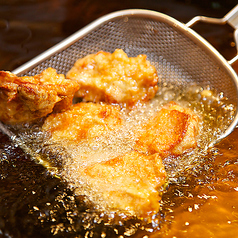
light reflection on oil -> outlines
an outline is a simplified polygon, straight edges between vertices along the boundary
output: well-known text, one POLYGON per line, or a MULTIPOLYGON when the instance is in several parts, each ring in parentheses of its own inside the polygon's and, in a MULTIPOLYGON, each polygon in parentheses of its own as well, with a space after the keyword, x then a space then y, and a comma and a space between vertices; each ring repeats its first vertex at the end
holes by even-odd
MULTIPOLYGON (((7 210, 11 211, 18 223, 32 221, 28 226, 28 231, 31 236, 38 237, 34 232, 34 227, 41 227, 41 232, 54 236, 73 237, 91 237, 95 236, 108 237, 157 237, 233 237, 237 234, 238 226, 238 206, 236 206, 238 198, 238 156, 236 152, 238 148, 238 128, 230 136, 214 147, 197 157, 197 163, 180 171, 171 181, 162 197, 161 208, 154 220, 149 224, 135 217, 129 217, 124 214, 98 212, 86 197, 74 195, 73 187, 67 187, 63 180, 53 178, 46 172, 42 172, 44 168, 34 163, 21 158, 15 147, 6 146, 1 149, 1 169, 1 180, 3 185, 0 189, 5 189, 0 198, 7 201, 7 208, 2 214, 8 219, 10 226, 18 227, 9 217, 7 210), (17 207, 18 201, 13 199, 17 195, 21 198, 22 207, 17 207), (12 173, 20 173, 18 180, 8 175, 12 173), (20 219, 16 214, 23 214, 20 219), (8 186, 12 186, 10 190, 6 190, 8 186), (15 188, 16 194, 12 194, 15 188), (19 172, 19 168, 24 169, 19 172)), ((214 106, 224 104, 219 96, 219 103, 211 104, 209 100, 203 100, 214 106)), ((233 108, 228 105, 221 109, 232 113, 233 108)), ((1 223, 5 230, 9 229, 9 224, 1 223)), ((200 109, 205 110, 207 106, 200 104, 200 109)), ((206 120, 212 119, 214 115, 211 114, 206 120)), ((184 96, 179 95, 180 99, 184 101, 184 96)), ((195 87, 194 92, 201 90, 195 87)), ((218 122, 212 122, 214 127, 218 122)), ((214 109, 211 113, 218 113, 214 109)), ((1 137, 3 142, 7 138, 1 137)))

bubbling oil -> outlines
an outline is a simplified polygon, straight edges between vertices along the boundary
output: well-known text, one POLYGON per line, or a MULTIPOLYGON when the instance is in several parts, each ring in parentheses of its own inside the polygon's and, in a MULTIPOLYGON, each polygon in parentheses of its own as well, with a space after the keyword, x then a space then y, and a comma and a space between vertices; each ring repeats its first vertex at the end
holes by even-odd
POLYGON ((123 154, 130 152, 134 147, 137 136, 141 134, 142 126, 151 118, 165 105, 173 101, 184 107, 192 109, 200 118, 198 135, 197 140, 197 148, 192 151, 185 153, 178 157, 170 156, 163 160, 169 179, 174 181, 181 177, 180 174, 189 169, 194 167, 197 163, 201 163, 202 158, 209 148, 211 148, 217 141, 219 137, 230 124, 234 116, 235 111, 233 105, 224 97, 222 93, 217 93, 208 87, 204 88, 195 84, 193 84, 186 88, 178 90, 174 86, 160 88, 155 98, 148 103, 144 104, 139 104, 136 108, 129 112, 123 108, 121 112, 124 122, 122 126, 112 131, 108 131, 101 136, 92 140, 84 140, 77 144, 69 143, 64 147, 70 156, 64 162, 63 176, 69 181, 73 182, 74 186, 79 187, 82 183, 80 177, 80 173, 75 173, 80 170, 81 165, 86 166, 90 164, 105 161, 123 154))
MULTIPOLYGON (((204 164, 208 149, 213 147, 219 137, 222 133, 229 125, 233 119, 235 112, 234 106, 229 101, 222 93, 218 93, 207 87, 203 87, 193 84, 188 87, 178 90, 176 87, 167 85, 159 89, 155 98, 148 103, 138 105, 138 107, 129 112, 124 109, 121 111, 124 122, 122 126, 113 131, 109 131, 100 137, 93 140, 84 140, 77 144, 64 142, 60 143, 56 143, 46 134, 41 131, 42 121, 35 125, 26 124, 22 127, 8 127, 18 135, 22 142, 28 146, 31 150, 39 154, 45 163, 41 163, 52 172, 51 166, 57 168, 56 176, 62 178, 67 182, 69 188, 74 192, 75 196, 85 195, 97 199, 97 195, 92 193, 88 188, 84 179, 80 177, 80 167, 110 159, 127 152, 131 151, 134 146, 135 141, 141 127, 145 123, 152 117, 165 105, 171 101, 173 101, 184 107, 191 109, 200 117, 198 138, 197 139, 198 145, 196 149, 190 152, 177 157, 170 156, 163 160, 168 176, 169 186, 169 190, 165 192, 161 203, 161 210, 148 227, 148 229, 155 230, 161 226, 161 214, 170 214, 170 208, 173 209, 174 197, 175 191, 181 190, 181 184, 186 184, 187 178, 196 171, 202 170, 200 166, 204 164)), ((95 217, 101 217, 104 213, 103 217, 120 216, 116 220, 128 220, 128 216, 117 211, 117 215, 113 212, 100 210, 101 213, 97 213, 94 209, 88 212, 84 212, 84 216, 88 217, 90 224, 95 217)), ((180 197, 187 198, 186 193, 181 192, 180 197)), ((162 226, 169 227, 169 223, 165 221, 162 226)), ((139 222, 141 228, 146 227, 145 224, 139 222)), ((114 223, 116 219, 110 219, 110 224, 114 223)), ((53 228, 55 235, 58 228, 53 228)), ((136 232, 135 228, 132 232, 136 232)))
POLYGON ((177 102, 181 107, 189 108, 200 117, 198 137, 197 138, 197 148, 191 152, 183 154, 179 157, 169 157, 164 159, 164 164, 166 168, 169 178, 176 179, 185 170, 190 168, 200 161, 209 148, 213 146, 217 141, 219 137, 231 123, 235 114, 235 108, 223 94, 222 92, 217 92, 208 86, 203 87, 194 83, 185 88, 179 88, 175 85, 165 85, 159 89, 154 99, 145 104, 138 104, 136 108, 128 112, 126 109, 122 109, 121 113, 123 120, 123 125, 112 131, 107 131, 103 135, 92 140, 85 139, 78 143, 74 143, 65 141, 61 143, 55 142, 45 133, 41 131, 43 120, 34 125, 26 124, 20 127, 12 127, 10 128, 20 139, 24 145, 28 145, 28 153, 32 152, 41 154, 41 164, 48 168, 53 172, 57 171, 57 176, 63 176, 69 181, 73 181, 74 185, 80 181, 80 174, 74 172, 81 166, 86 166, 90 164, 105 161, 131 151, 134 147, 135 142, 142 129, 141 125, 145 124, 152 117, 165 105, 172 101, 177 102), (51 169, 55 166, 57 170, 51 169), (58 171, 59 167, 61 167, 59 174, 58 171))

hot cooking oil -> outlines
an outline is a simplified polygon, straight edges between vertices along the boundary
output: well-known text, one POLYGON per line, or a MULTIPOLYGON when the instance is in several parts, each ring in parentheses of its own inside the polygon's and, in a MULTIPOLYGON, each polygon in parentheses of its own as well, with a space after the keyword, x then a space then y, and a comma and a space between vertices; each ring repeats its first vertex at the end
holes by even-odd
MULTIPOLYGON (((234 234, 237 211, 236 204, 238 183, 235 169, 238 162, 237 154, 233 153, 230 147, 237 145, 237 137, 232 134, 223 143, 216 144, 218 137, 231 121, 234 115, 234 107, 222 93, 218 93, 207 87, 202 87, 194 84, 184 89, 176 90, 171 86, 159 89, 155 98, 148 104, 142 104, 130 112, 122 110, 125 125, 112 133, 108 133, 92 142, 86 141, 78 145, 62 144, 54 144, 47 135, 41 132, 41 122, 37 125, 26 125, 22 128, 9 128, 15 131, 24 143, 53 165, 59 169, 59 176, 67 187, 58 184, 58 178, 50 179, 48 173, 43 186, 51 186, 51 190, 57 192, 55 198, 45 195, 48 200, 33 200, 40 192, 34 185, 22 189, 27 192, 29 209, 20 211, 28 213, 27 218, 32 217, 32 227, 39 222, 39 226, 49 229, 52 234, 57 235, 69 233, 74 234, 78 233, 92 236, 101 233, 102 236, 121 237, 131 236, 136 237, 143 235, 154 237, 180 237, 183 232, 194 235, 193 230, 197 234, 216 233, 216 226, 222 226, 230 234, 234 234), (161 202, 161 209, 149 225, 142 221, 122 213, 109 213, 95 211, 86 197, 80 195, 82 182, 79 175, 74 173, 77 167, 89 162, 86 157, 90 155, 90 163, 107 160, 121 153, 129 152, 133 147, 135 139, 135 131, 140 130, 140 126, 153 116, 159 110, 170 101, 176 102, 182 106, 192 109, 200 118, 198 141, 198 146, 196 150, 178 157, 171 156, 163 160, 169 177, 169 183, 165 190, 161 202), (61 222, 59 218, 63 213, 65 221, 61 222), (214 219, 206 214, 217 214, 214 219)), ((9 182, 11 178, 6 173, 2 172, 2 179, 9 182)), ((28 170, 32 170, 34 166, 30 163, 31 168, 27 168, 24 172, 27 176, 28 170)), ((41 171, 39 178, 45 176, 41 171)), ((9 196, 3 192, 1 196, 9 196)), ((14 167, 8 170, 10 174, 14 167)), ((0 162, 5 164, 4 160, 0 162)))

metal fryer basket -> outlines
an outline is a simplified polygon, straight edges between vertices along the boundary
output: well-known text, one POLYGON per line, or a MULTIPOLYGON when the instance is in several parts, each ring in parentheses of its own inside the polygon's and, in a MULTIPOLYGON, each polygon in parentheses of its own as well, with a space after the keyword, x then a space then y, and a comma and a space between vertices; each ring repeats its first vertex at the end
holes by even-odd
MULTIPOLYGON (((49 67, 55 68, 58 73, 66 74, 78 58, 97 52, 101 50, 105 51, 112 52, 117 48, 121 48, 131 57, 140 54, 146 54, 148 58, 155 66, 160 77, 159 86, 170 83, 179 87, 186 87, 191 83, 195 82, 202 86, 208 85, 219 92, 223 92, 225 96, 229 98, 230 102, 237 108, 238 104, 238 79, 236 74, 227 61, 207 42, 195 32, 184 24, 166 15, 157 12, 146 10, 138 10, 124 10, 107 15, 97 20, 74 34, 62 42, 15 70, 14 73, 20 76, 25 75, 34 75, 49 67)), ((238 119, 236 108, 234 119, 230 125, 221 134, 221 138, 225 137, 233 130, 237 123, 238 119)))

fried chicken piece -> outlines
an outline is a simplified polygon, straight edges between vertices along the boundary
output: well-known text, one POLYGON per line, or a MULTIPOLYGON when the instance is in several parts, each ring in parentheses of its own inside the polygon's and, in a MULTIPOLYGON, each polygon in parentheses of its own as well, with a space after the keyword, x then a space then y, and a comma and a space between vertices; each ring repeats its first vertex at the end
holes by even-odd
POLYGON ((7 124, 12 124, 28 122, 45 116, 53 111, 60 111, 66 109, 71 105, 74 94, 78 89, 77 83, 66 79, 63 74, 57 74, 55 69, 49 68, 38 75, 19 77, 12 73, 7 71, 0 71, 0 120, 7 124))
POLYGON ((197 143, 196 137, 197 135, 199 118, 190 109, 184 108, 174 103, 170 103, 167 107, 162 108, 158 113, 143 126, 143 133, 139 137, 136 143, 135 149, 142 152, 151 154, 155 153, 159 153, 162 157, 170 154, 179 155, 187 151, 196 147, 197 143))
POLYGON ((86 177, 87 184, 96 194, 98 199, 102 201, 103 205, 111 210, 115 209, 129 212, 130 214, 139 216, 140 217, 148 218, 158 212, 160 205, 159 200, 161 199, 160 194, 166 178, 166 173, 160 157, 158 154, 150 155, 146 155, 133 151, 132 152, 110 159, 110 160, 79 168, 78 172, 81 176, 86 177))
POLYGON ((119 106, 109 105, 104 104, 86 103, 81 103, 72 105, 70 109, 60 113, 54 114, 49 115, 45 121, 42 127, 43 131, 48 131, 51 135, 54 141, 67 140, 73 142, 78 142, 84 139, 91 139, 97 137, 101 135, 109 130, 113 130, 122 124, 122 118, 120 114, 120 110, 119 106))
POLYGON ((136 57, 132 57, 128 58, 125 52, 118 48, 113 54, 101 51, 96 54, 92 54, 80 59, 78 59, 72 69, 67 73, 66 77, 79 83, 80 88, 76 94, 76 96, 84 98, 85 101, 114 103, 131 108, 137 104, 137 102, 144 102, 148 101, 154 97, 157 91, 158 76, 155 67, 151 65, 149 61, 146 59, 146 55, 139 55, 136 57))

